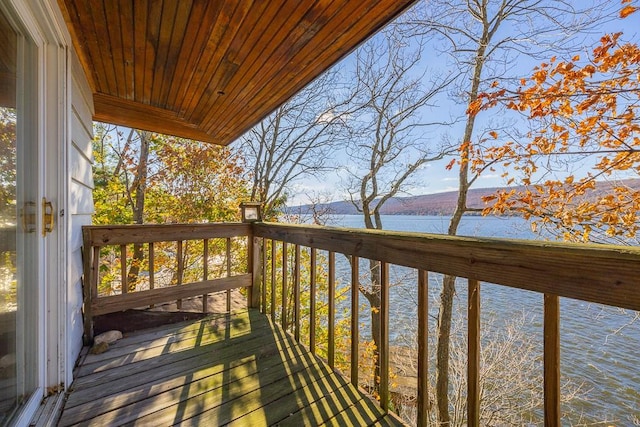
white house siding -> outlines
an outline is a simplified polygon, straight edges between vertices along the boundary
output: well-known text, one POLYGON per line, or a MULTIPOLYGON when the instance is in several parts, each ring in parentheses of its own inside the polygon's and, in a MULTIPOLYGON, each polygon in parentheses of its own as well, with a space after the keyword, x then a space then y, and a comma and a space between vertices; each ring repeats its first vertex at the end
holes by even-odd
POLYGON ((71 146, 69 152, 69 162, 70 174, 68 206, 69 211, 68 254, 68 293, 67 316, 68 326, 67 385, 71 382, 72 369, 82 346, 83 325, 82 320, 82 256, 81 252, 82 242, 81 226, 91 224, 91 216, 94 211, 92 193, 93 185, 92 166, 93 162, 92 149, 92 119, 93 111, 92 94, 81 66, 74 52, 70 49, 70 60, 72 73, 71 98, 72 102, 71 123, 71 146))

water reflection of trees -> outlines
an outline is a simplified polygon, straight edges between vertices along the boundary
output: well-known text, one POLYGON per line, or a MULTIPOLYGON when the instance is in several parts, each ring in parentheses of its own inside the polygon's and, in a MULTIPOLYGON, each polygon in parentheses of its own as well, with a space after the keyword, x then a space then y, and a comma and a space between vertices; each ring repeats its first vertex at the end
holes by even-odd
POLYGON ((0 107, 0 227, 15 222, 16 184, 16 113, 15 109, 0 107))
POLYGON ((15 270, 15 238, 16 216, 16 111, 12 108, 0 107, 0 312, 15 311, 16 293, 15 270))

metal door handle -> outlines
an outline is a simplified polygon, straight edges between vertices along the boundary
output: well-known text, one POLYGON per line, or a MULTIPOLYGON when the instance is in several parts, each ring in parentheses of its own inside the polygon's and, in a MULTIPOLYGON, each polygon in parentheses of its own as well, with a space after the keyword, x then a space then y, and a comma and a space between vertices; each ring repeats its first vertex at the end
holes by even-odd
POLYGON ((46 200, 46 198, 42 199, 43 223, 42 233, 44 237, 48 233, 53 232, 54 228, 55 215, 54 213, 53 206, 52 202, 46 200))

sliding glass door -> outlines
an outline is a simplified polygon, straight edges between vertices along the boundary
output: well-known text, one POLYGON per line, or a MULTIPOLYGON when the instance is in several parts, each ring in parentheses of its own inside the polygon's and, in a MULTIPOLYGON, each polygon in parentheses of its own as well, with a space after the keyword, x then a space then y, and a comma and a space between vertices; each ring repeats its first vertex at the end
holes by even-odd
POLYGON ((40 298, 38 253, 40 241, 37 227, 39 215, 38 186, 39 179, 37 131, 38 111, 36 98, 37 72, 36 50, 27 38, 23 37, 15 20, 0 8, 0 425, 5 425, 12 419, 37 388, 39 367, 38 328, 40 298))

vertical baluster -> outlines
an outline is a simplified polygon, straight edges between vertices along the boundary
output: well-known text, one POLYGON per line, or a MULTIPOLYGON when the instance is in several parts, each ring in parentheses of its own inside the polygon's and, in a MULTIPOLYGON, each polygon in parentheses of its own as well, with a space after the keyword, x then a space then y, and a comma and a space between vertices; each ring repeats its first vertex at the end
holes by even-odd
MULTIPOLYGON (((154 261, 155 256, 154 253, 154 243, 150 241, 149 246, 149 289, 151 290, 155 288, 155 284, 154 261)), ((150 308, 154 308, 155 304, 150 304, 150 308)))
POLYGON ((354 386, 358 387, 358 371, 359 349, 359 257, 355 256, 352 256, 351 263, 352 268, 351 287, 351 361, 350 372, 351 382, 354 386))
POLYGON ((561 416, 560 411, 560 334, 559 330, 560 316, 559 297, 556 295, 544 294, 544 401, 545 423, 545 427, 555 427, 561 425, 560 420, 561 416))
MULTIPOLYGON (((208 281, 208 274, 209 252, 209 240, 204 238, 203 243, 203 281, 208 281)), ((204 314, 208 311, 208 294, 202 294, 202 308, 204 314)))
POLYGON ((418 272, 418 380, 417 427, 426 427, 428 424, 428 410, 429 406, 428 385, 428 298, 428 272, 420 269, 418 272))
POLYGON ((100 260, 100 247, 96 246, 92 248, 93 250, 93 256, 91 260, 92 261, 91 290, 91 294, 92 302, 97 301, 98 297, 99 270, 100 260))
MULTIPOLYGON (((226 276, 229 277, 231 276, 231 238, 227 237, 226 240, 226 276)), ((231 290, 226 290, 226 311, 229 312, 231 311, 231 290)), ((251 252, 248 256, 252 256, 251 252)), ((249 239, 253 238, 250 235, 249 239)))
POLYGON ((389 409, 389 265, 385 262, 380 262, 381 295, 380 314, 380 348, 379 352, 380 362, 380 404, 386 413, 389 409))
POLYGON ((120 245, 120 256, 121 278, 121 293, 124 294, 128 293, 128 289, 127 270, 126 262, 127 252, 126 245, 120 245))
POLYGON ((276 273, 277 261, 276 263, 277 255, 277 245, 275 240, 271 240, 271 297, 270 308, 271 318, 272 322, 275 322, 276 308, 276 273))
MULTIPOLYGON (((178 240, 177 245, 177 281, 176 285, 178 286, 182 284, 183 274, 183 242, 178 240)), ((178 299, 176 303, 178 310, 182 309, 182 299, 178 299)))
POLYGON ((99 268, 100 258, 100 247, 96 246, 91 247, 89 235, 83 231, 83 258, 85 280, 88 280, 88 285, 84 290, 84 344, 89 345, 93 343, 93 337, 94 333, 93 326, 93 304, 97 301, 98 297, 99 268))
POLYGON ((328 293, 328 303, 329 307, 328 318, 328 364, 333 370, 335 363, 335 253, 330 251, 329 253, 328 286, 329 286, 328 293))
POLYGON ((468 282, 468 367, 467 416, 468 427, 479 427, 480 407, 480 395, 479 376, 480 354, 480 285, 478 281, 469 279, 468 282))
POLYGON ((263 237, 262 242, 262 263, 261 298, 261 312, 266 315, 267 305, 267 298, 266 300, 267 293, 267 289, 266 285, 267 281, 266 276, 267 278, 267 239, 263 237))
POLYGON ((282 327, 285 331, 287 328, 287 290, 288 256, 287 243, 283 241, 282 248, 283 252, 282 257, 282 310, 281 315, 282 327))
POLYGON ((300 246, 296 244, 295 247, 294 270, 294 334, 294 338, 298 343, 300 340, 300 266, 301 250, 300 246))
MULTIPOLYGON (((248 302, 250 308, 259 308, 260 302, 260 291, 261 273, 262 271, 260 254, 261 248, 260 238, 249 234, 248 239, 248 258, 247 262, 248 266, 248 271, 250 271, 252 276, 252 283, 248 293, 248 302)), ((230 303, 229 298, 228 301, 230 303)), ((230 275, 230 268, 229 273, 230 275)))
POLYGON ((311 248, 310 261, 310 300, 310 308, 309 343, 310 352, 315 355, 316 343, 316 255, 316 248, 311 248))

